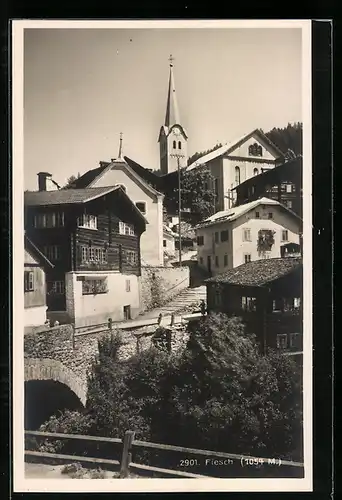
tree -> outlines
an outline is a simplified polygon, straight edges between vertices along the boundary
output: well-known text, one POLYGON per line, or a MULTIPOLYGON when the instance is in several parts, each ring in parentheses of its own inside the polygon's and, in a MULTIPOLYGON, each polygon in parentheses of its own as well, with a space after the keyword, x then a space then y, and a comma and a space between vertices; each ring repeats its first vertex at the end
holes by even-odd
POLYGON ((80 173, 78 173, 77 176, 71 175, 67 180, 67 182, 63 188, 65 189, 69 189, 74 187, 74 182, 81 177, 80 173))
POLYGON ((302 123, 298 122, 293 124, 289 123, 287 127, 281 128, 274 128, 265 134, 283 153, 293 157, 297 155, 302 154, 302 123))
MULTIPOLYGON (((122 437, 126 430, 134 430, 138 439, 182 446, 256 456, 273 457, 301 460, 302 400, 301 374, 292 359, 271 351, 267 356, 262 355, 254 338, 245 334, 244 326, 240 319, 219 315, 205 316, 190 328, 188 346, 179 354, 169 351, 168 331, 160 330, 153 346, 126 361, 121 361, 119 352, 123 344, 119 336, 114 335, 99 342, 99 355, 93 366, 88 383, 87 418, 83 423, 87 433, 91 421, 91 431, 101 436, 122 437)), ((157 464, 162 467, 170 464, 160 452, 157 464)), ((138 460, 148 461, 147 455, 141 454, 138 460)))
MULTIPOLYGON (((181 170, 181 206, 182 210, 188 209, 187 219, 193 226, 215 212, 215 193, 213 188, 214 184, 214 179, 209 169, 205 166, 187 171, 186 169, 181 170)), ((169 184, 166 188, 165 193, 165 205, 168 212, 174 212, 178 210, 178 175, 176 174, 170 179, 169 184)))
POLYGON ((189 165, 191 164, 199 158, 209 153, 214 151, 219 148, 222 147, 222 143, 218 143, 213 147, 207 150, 199 152, 195 152, 192 156, 189 157, 187 164, 189 165))

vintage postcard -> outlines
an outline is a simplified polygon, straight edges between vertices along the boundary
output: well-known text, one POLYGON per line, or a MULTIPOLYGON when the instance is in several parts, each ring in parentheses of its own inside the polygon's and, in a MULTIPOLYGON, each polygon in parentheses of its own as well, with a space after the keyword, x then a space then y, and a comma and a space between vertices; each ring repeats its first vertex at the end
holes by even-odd
POLYGON ((13 210, 13 322, 13 436, 14 492, 312 491, 312 416, 311 67, 311 24, 310 20, 224 21, 69 21, 17 20, 12 22, 13 210))

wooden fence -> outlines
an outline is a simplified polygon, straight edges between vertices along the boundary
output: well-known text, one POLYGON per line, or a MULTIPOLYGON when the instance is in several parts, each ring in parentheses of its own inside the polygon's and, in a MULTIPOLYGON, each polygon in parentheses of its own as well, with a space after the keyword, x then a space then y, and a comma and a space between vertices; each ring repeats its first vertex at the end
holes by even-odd
POLYGON ((90 464, 98 466, 102 465, 108 468, 118 467, 120 471, 119 478, 128 478, 130 471, 144 471, 145 475, 158 475, 164 477, 201 478, 209 478, 214 476, 191 473, 185 470, 169 469, 132 462, 132 453, 134 448, 147 449, 151 449, 163 451, 180 453, 183 458, 179 462, 180 466, 187 467, 193 465, 205 457, 205 461, 235 463, 241 466, 249 469, 259 467, 259 469, 264 466, 277 467, 285 467, 297 470, 296 476, 303 477, 304 467, 303 463, 295 462, 272 458, 266 458, 249 456, 183 447, 165 444, 160 444, 136 440, 134 431, 126 431, 123 439, 117 438, 110 438, 72 434, 57 433, 34 431, 25 431, 25 437, 30 436, 40 439, 52 438, 53 439, 68 439, 88 441, 113 444, 115 446, 121 445, 117 453, 121 456, 121 460, 116 460, 83 456, 79 456, 29 450, 25 449, 25 458, 32 457, 43 459, 56 460, 66 463, 75 462, 90 464))

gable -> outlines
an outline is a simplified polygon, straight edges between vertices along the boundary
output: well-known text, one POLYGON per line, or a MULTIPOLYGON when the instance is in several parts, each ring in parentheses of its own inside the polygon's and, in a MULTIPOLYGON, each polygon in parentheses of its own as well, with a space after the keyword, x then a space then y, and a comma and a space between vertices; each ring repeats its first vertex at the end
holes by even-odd
POLYGON ((251 137, 227 151, 227 156, 236 156, 251 159, 257 158, 260 159, 272 160, 275 161, 280 155, 276 152, 275 148, 272 147, 256 133, 253 133, 251 137), (254 145, 260 146, 262 152, 261 156, 249 154, 249 148, 254 145))
POLYGON ((98 178, 93 181, 91 187, 100 187, 113 186, 117 184, 122 184, 126 189, 127 195, 134 201, 148 198, 149 199, 155 200, 157 196, 157 192, 152 188, 146 184, 137 176, 123 163, 119 163, 115 164, 111 163, 102 173, 98 178))
POLYGON ((40 263, 36 257, 34 256, 32 252, 31 252, 26 248, 25 247, 24 263, 26 264, 30 264, 39 265, 40 263))

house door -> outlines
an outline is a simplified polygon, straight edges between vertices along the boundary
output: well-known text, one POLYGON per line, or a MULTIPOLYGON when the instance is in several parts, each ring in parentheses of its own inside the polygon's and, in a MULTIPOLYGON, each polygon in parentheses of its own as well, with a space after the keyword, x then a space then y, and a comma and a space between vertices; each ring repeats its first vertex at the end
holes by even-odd
POLYGON ((207 256, 207 268, 209 273, 211 273, 211 256, 207 256))
POLYGON ((123 307, 124 315, 124 320, 130 320, 131 318, 131 306, 129 305, 127 305, 123 307))

